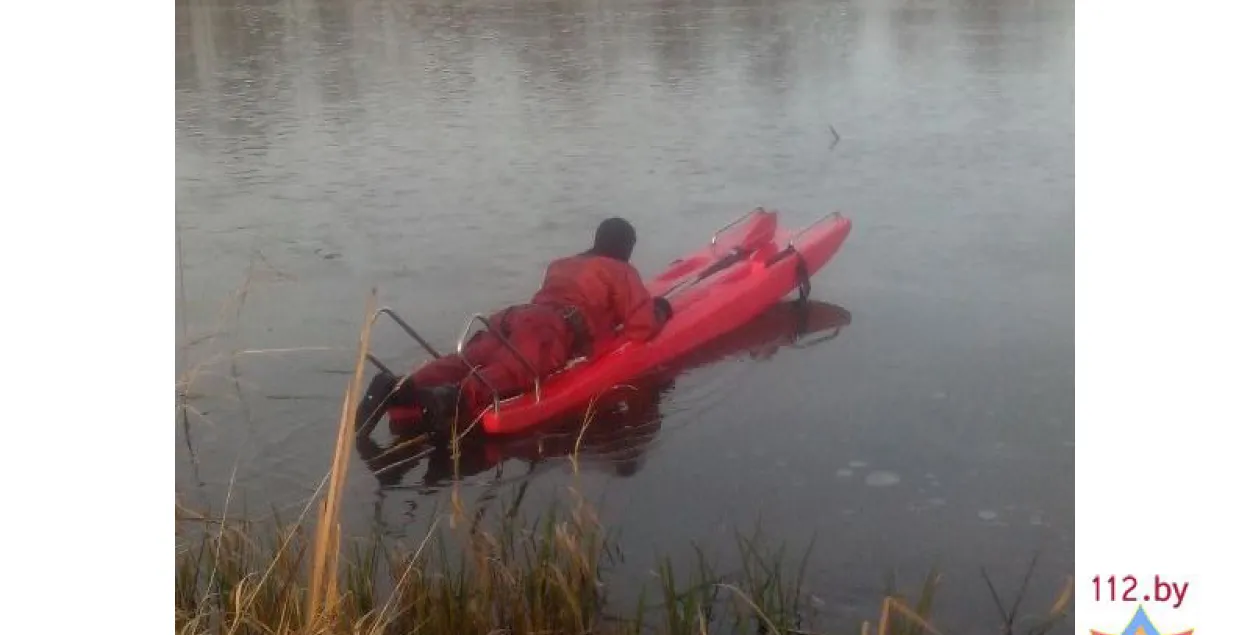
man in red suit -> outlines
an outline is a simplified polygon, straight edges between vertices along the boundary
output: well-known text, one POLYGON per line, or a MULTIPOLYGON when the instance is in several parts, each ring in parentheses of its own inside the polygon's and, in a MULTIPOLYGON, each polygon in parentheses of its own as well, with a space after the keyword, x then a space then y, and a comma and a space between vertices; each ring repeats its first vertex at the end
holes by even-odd
POLYGON ((457 408, 475 418, 494 399, 493 387, 504 398, 525 390, 534 381, 529 369, 495 333, 505 338, 543 378, 564 367, 570 360, 582 356, 596 356, 619 330, 632 341, 645 341, 656 335, 673 312, 665 298, 650 296, 637 271, 629 262, 637 238, 633 227, 622 218, 611 218, 599 224, 591 250, 551 262, 542 285, 528 304, 509 307, 490 316, 491 329, 478 332, 466 345, 463 357, 453 354, 433 360, 402 379, 385 372, 375 376, 357 409, 357 426, 373 426, 390 405, 417 405, 422 412, 421 427, 439 433, 449 426, 457 408), (471 373, 468 364, 477 369, 477 375, 471 373))

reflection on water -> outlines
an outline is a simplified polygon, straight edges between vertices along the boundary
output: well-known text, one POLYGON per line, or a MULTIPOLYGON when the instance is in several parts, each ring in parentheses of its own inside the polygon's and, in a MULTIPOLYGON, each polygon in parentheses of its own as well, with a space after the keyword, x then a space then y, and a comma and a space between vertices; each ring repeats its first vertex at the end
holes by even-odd
MULTIPOLYGON (((947 565, 948 603, 982 607, 977 565, 1004 579, 1023 571, 1034 548, 1047 548, 1032 587, 1041 598, 1072 565, 1072 101, 1072 4, 1018 0, 781 0, 452 1, 448 0, 177 0, 176 126, 180 376, 195 370, 186 424, 178 424, 178 489, 193 502, 219 507, 227 489, 252 510, 301 505, 325 473, 368 288, 437 341, 452 342, 465 315, 520 301, 531 293, 549 259, 582 249, 604 216, 625 215, 640 229, 636 263, 646 275, 703 241, 713 228, 759 204, 780 210, 785 225, 802 225, 836 206, 856 225, 838 258, 813 279, 813 297, 855 308, 856 324, 830 346, 780 347, 771 356, 736 356, 685 372, 637 408, 647 416, 588 430, 580 450, 582 480, 602 489, 629 548, 680 551, 693 538, 724 545, 726 528, 765 517, 770 535, 800 543, 819 535, 810 576, 833 612, 856 613, 887 566, 918 576, 935 560, 947 565), (615 447, 615 431, 628 429, 626 450, 615 447), (830 125, 842 138, 831 151, 830 125)), ((346 513, 356 529, 421 514, 442 502, 448 478, 437 457, 422 457, 378 481, 366 459, 352 463, 346 513)), ((471 493, 493 479, 555 490, 569 479, 568 434, 481 443, 463 458, 460 483, 471 493)), ((374 339, 390 359, 420 359, 415 346, 397 332, 374 339)), ((947 616, 952 629, 982 627, 976 615, 947 616)))

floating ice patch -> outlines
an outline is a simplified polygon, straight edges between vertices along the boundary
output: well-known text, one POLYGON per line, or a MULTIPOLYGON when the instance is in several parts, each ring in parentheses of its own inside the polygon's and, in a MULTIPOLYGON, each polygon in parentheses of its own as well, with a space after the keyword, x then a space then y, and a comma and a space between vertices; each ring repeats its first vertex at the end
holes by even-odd
POLYGON ((978 517, 985 521, 992 521, 997 519, 999 515, 995 512, 990 510, 983 510, 978 512, 978 517))
POLYGON ((867 467, 869 465, 868 462, 859 460, 854 460, 847 463, 850 468, 858 469, 867 467))
POLYGON ((936 391, 932 393, 932 398, 936 400, 944 400, 948 398, 947 392, 943 391, 936 391))
POLYGON ((933 507, 940 507, 946 505, 946 499, 939 497, 928 498, 927 501, 928 504, 933 507))
POLYGON ((872 487, 882 487, 891 486, 899 483, 901 479, 898 475, 892 472, 881 470, 870 472, 865 478, 865 485, 872 487))
POLYGON ((835 473, 836 476, 840 478, 847 478, 853 475, 853 470, 849 468, 839 468, 835 473))

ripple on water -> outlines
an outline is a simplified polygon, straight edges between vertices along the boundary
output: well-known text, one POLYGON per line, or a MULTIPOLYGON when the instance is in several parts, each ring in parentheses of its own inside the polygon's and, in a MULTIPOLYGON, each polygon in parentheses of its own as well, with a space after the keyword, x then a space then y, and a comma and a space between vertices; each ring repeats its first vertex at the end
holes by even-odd
POLYGON ((868 474, 865 478, 865 485, 872 487, 884 487, 896 485, 901 482, 901 477, 893 472, 882 470, 877 470, 868 474))

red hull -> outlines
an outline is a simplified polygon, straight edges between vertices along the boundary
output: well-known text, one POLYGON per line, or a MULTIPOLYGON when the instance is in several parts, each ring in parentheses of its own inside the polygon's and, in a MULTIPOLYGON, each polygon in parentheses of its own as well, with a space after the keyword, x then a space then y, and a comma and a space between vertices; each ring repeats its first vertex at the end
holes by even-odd
MULTIPOLYGON (((716 242, 675 263, 648 284, 649 290, 656 295, 684 285, 669 297, 675 313, 658 336, 643 344, 624 342, 600 358, 576 363, 542 382, 540 399, 530 392, 501 401, 497 413, 493 407, 484 413, 479 425, 487 434, 508 434, 523 431, 556 417, 590 405, 600 394, 630 381, 697 348, 751 321, 800 285, 799 254, 810 276, 829 262, 850 232, 851 222, 835 214, 804 230, 793 243, 793 250, 786 250, 792 232, 776 232, 776 212, 759 211, 739 226, 720 235, 716 242), (736 246, 751 255, 696 283, 688 282, 736 246)), ((392 421, 406 414, 392 409, 392 421)))

